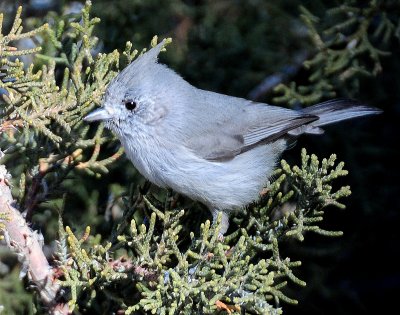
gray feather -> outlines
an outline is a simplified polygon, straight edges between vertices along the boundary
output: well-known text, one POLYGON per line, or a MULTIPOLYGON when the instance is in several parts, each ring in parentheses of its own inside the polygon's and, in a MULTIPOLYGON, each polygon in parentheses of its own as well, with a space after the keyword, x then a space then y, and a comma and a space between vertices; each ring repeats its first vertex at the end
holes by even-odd
POLYGON ((266 124, 247 130, 244 136, 244 141, 245 147, 252 147, 253 145, 262 143, 265 144, 276 140, 280 138, 285 135, 292 130, 311 122, 318 120, 318 116, 309 115, 305 115, 287 119, 283 117, 281 120, 274 121, 273 124, 266 124))
POLYGON ((187 136, 185 146, 198 156, 211 161, 224 161, 232 159, 236 156, 252 149, 257 146, 275 141, 285 135, 291 130, 318 119, 319 117, 287 109, 254 102, 243 99, 197 89, 188 102, 192 104, 198 104, 202 106, 190 106, 185 109, 185 124, 184 129, 187 136))
POLYGON ((242 136, 238 135, 230 135, 222 132, 217 136, 213 133, 204 133, 200 136, 191 138, 187 143, 188 147, 199 156, 207 160, 214 161, 221 161, 233 159, 237 155, 241 153, 241 149, 244 145, 244 141, 242 136))
POLYGON ((382 113, 380 109, 368 106, 358 101, 353 100, 349 99, 335 99, 312 106, 306 108, 300 111, 305 114, 316 115, 320 119, 311 124, 314 127, 318 127, 323 126, 341 121, 364 116, 370 115, 374 115, 382 113))
MULTIPOLYGON (((202 120, 201 110, 194 115, 200 123, 199 128, 200 132, 195 134, 187 142, 187 146, 197 155, 207 160, 216 161, 224 161, 229 160, 260 145, 264 145, 289 136, 299 136, 303 134, 321 134, 325 131, 319 127, 343 120, 368 115, 381 113, 380 110, 349 99, 338 99, 318 104, 299 111, 290 110, 265 104, 255 103, 242 99, 199 90, 198 93, 203 101, 204 108, 210 109, 217 108, 218 112, 213 113, 214 123, 210 124, 206 119, 202 120), (222 96, 230 101, 225 103, 226 109, 219 107, 218 100, 222 96)), ((190 129, 196 129, 196 123, 190 120, 190 129)))

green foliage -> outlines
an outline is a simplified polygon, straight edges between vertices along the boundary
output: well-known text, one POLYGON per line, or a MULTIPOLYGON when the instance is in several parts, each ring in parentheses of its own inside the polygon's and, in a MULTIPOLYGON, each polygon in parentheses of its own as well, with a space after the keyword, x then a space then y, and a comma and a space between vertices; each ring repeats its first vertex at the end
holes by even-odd
MULTIPOLYGON (((100 190, 112 181, 107 177, 89 187, 87 176, 105 174, 118 164, 126 174, 123 163, 117 162, 124 149, 115 149, 115 138, 100 125, 94 128, 82 123, 82 117, 100 103, 107 85, 120 69, 135 58, 138 52, 129 41, 122 52, 98 53, 98 39, 92 34, 100 19, 90 17, 91 3, 87 1, 81 13, 63 16, 50 15, 49 23, 23 34, 19 9, 12 28, 7 35, 0 34, 0 63, 1 127, 0 146, 8 148, 2 160, 16 179, 14 191, 18 204, 31 220, 33 212, 43 215, 43 230, 51 236, 45 215, 54 219, 56 214, 45 210, 56 210, 59 214, 59 234, 54 263, 58 280, 63 287, 62 296, 73 311, 84 313, 109 313, 123 311, 127 314, 214 314, 219 310, 239 314, 281 314, 286 303, 297 304, 296 296, 288 296, 286 286, 295 286, 297 291, 307 284, 295 274, 302 263, 287 256, 281 251, 282 244, 289 241, 303 241, 307 231, 328 236, 340 236, 341 232, 325 230, 321 225, 327 206, 344 207, 338 200, 351 194, 348 186, 333 190, 333 181, 346 174, 343 163, 335 164, 336 155, 321 161, 302 150, 301 166, 291 166, 283 161, 259 201, 236 213, 232 219, 231 233, 222 240, 218 238, 219 224, 211 226, 210 221, 198 222, 188 226, 189 216, 197 216, 196 206, 189 207, 165 194, 133 181, 129 194, 110 194, 105 213, 99 211, 98 201, 100 193, 88 193, 95 186, 100 190), (39 38, 43 48, 20 50, 11 45, 12 41, 29 37, 39 38), (35 62, 26 67, 17 57, 35 53, 35 62), (76 214, 69 227, 64 227, 61 217, 68 216, 67 208, 76 214), (75 209, 70 195, 86 200, 85 207, 75 209), (91 225, 82 233, 78 220, 91 225), (90 229, 98 233, 90 236, 90 229)), ((367 30, 377 11, 375 2, 370 2, 368 11, 350 10, 355 16, 368 14, 366 19, 356 18, 350 26, 358 25, 352 38, 339 36, 335 41, 322 39, 315 26, 317 19, 303 8, 304 20, 311 32, 318 53, 307 63, 312 71, 310 85, 307 89, 279 87, 284 96, 277 100, 292 103, 298 100, 307 103, 333 94, 335 78, 353 80, 362 69, 357 60, 363 54, 370 54, 374 65, 372 72, 379 70, 381 52, 368 44, 367 30), (337 45, 347 46, 338 50, 337 45), (362 34, 363 41, 357 41, 362 34)), ((220 29, 220 16, 226 8, 222 3, 217 11, 207 18, 205 29, 220 29)), ((19 293, 21 304, 16 306, 0 303, 16 312, 29 301, 28 294, 19 293)), ((237 40, 235 58, 246 49, 255 48, 237 40)), ((386 34, 385 38, 393 36, 393 27, 386 23, 377 34, 386 34)), ((217 33, 223 45, 232 38, 224 36, 232 29, 227 27, 217 33)), ((349 26, 340 23, 327 33, 338 35, 349 26)), ((255 24, 257 41, 265 31, 265 25, 259 29, 255 24)), ((251 3, 253 15, 266 10, 251 3)), ((239 9, 235 5, 230 16, 234 21, 239 9)), ((341 7, 330 14, 342 14, 347 7, 341 7)), ((13 290, 21 291, 19 282, 12 278, 18 285, 13 290)), ((9 289, 0 288, 0 297, 9 289)), ((7 219, 0 212, 0 230, 2 220, 7 219)), ((209 58, 207 50, 201 58, 209 58)), ((158 38, 153 38, 152 45, 156 44, 158 38)), ((183 6, 174 6, 178 12, 183 6)), ((3 276, 2 281, 11 281, 3 276)))
POLYGON ((359 6, 356 1, 349 0, 338 6, 328 9, 323 19, 317 17, 305 8, 301 7, 301 18, 307 27, 312 44, 316 51, 314 55, 303 64, 308 71, 308 82, 304 85, 297 85, 294 81, 288 85, 280 84, 275 89, 278 95, 273 100, 278 103, 295 105, 296 101, 306 105, 318 103, 321 99, 336 97, 338 89, 342 89, 345 95, 350 95, 359 89, 359 75, 378 75, 382 70, 381 58, 390 55, 390 52, 384 49, 389 47, 390 42, 395 39, 400 40, 399 32, 400 28, 398 16, 394 12, 400 11, 400 5, 398 1, 385 0, 383 1, 369 0, 365 6, 359 6), (328 21, 321 24, 321 20, 328 21))
POLYGON ((350 189, 347 185, 336 191, 332 191, 331 181, 341 176, 347 175, 347 171, 343 170, 344 163, 340 163, 333 169, 336 156, 332 154, 329 159, 323 159, 321 165, 315 155, 308 156, 304 148, 302 154, 302 162, 301 169, 297 166, 290 167, 286 161, 282 160, 280 169, 276 171, 275 176, 280 176, 269 185, 267 193, 262 197, 261 204, 252 206, 235 218, 236 222, 255 235, 260 235, 252 242, 255 247, 273 250, 279 240, 291 237, 303 241, 304 233, 308 231, 327 236, 340 236, 342 232, 327 231, 321 228, 316 224, 322 221, 325 207, 331 205, 341 208, 345 208, 337 199, 350 196, 350 189), (276 239, 271 243, 271 237, 276 239))
MULTIPOLYGON (((9 219, 6 213, 0 213, 0 233, 4 231, 5 227, 4 223, 1 222, 9 219)), ((3 235, 0 234, 0 240, 2 240, 4 238, 3 235)))
MULTIPOLYGON (((0 272, 1 276, 0 287, 0 313, 3 315, 28 314, 27 315, 35 314, 34 300, 32 294, 26 290, 23 282, 19 278, 20 271, 17 267, 12 270, 8 270, 4 275, 4 272, 0 272)), ((1 256, 4 257, 4 253, 0 253, 1 256)))
POLYGON ((235 221, 238 226, 236 230, 221 241, 218 237, 219 224, 211 226, 209 221, 202 223, 198 234, 184 230, 182 224, 185 215, 192 212, 172 208, 168 200, 159 200, 151 194, 131 196, 126 202, 127 208, 121 222, 130 221, 130 225, 115 226, 116 240, 113 246, 109 241, 84 249, 90 229, 79 240, 68 228, 60 233, 68 240, 70 256, 61 267, 63 271, 62 285, 71 289, 69 304, 74 308, 84 308, 91 304, 96 297, 103 294, 118 303, 118 307, 125 309, 125 313, 190 314, 196 313, 214 314, 220 305, 229 305, 231 313, 240 310, 246 314, 280 314, 279 301, 296 304, 297 300, 285 296, 284 289, 288 281, 304 287, 306 283, 295 276, 294 271, 302 263, 281 255, 278 244, 290 238, 303 240, 305 233, 309 231, 328 236, 339 236, 340 232, 326 231, 317 225, 323 220, 324 208, 330 205, 344 207, 337 200, 350 194, 349 187, 343 187, 337 191, 332 191, 331 182, 338 177, 347 174, 341 163, 336 166, 334 154, 320 163, 315 155, 310 156, 303 150, 301 168, 295 166, 291 168, 282 160, 282 169, 277 170, 277 179, 269 185, 269 189, 261 202, 238 214, 235 221), (145 212, 143 223, 132 218, 132 210, 145 212), (78 299, 78 292, 89 291, 85 300, 78 299), (291 201, 291 211, 284 213, 283 209, 291 201), (282 186, 288 186, 288 193, 282 194, 282 186), (124 255, 120 255, 114 250, 124 248, 124 255), (133 286, 138 290, 136 294, 129 293, 133 286), (163 209, 157 208, 155 204, 164 205, 163 209), (278 211, 281 217, 273 219, 278 211), (132 284, 126 287, 127 281, 132 284))
MULTIPOLYGON (((19 190, 17 196, 20 204, 24 205, 29 217, 33 209, 44 201, 49 202, 48 192, 52 193, 52 199, 61 195, 54 194, 73 170, 83 170, 91 174, 106 173, 108 165, 120 157, 123 152, 122 148, 105 156, 101 155, 100 147, 106 147, 112 136, 104 132, 104 127, 100 125, 94 133, 87 125, 82 125, 82 116, 100 103, 103 94, 108 83, 116 73, 120 55, 117 51, 107 54, 99 54, 93 57, 91 52, 97 43, 97 38, 92 36, 93 27, 100 20, 89 17, 90 2, 87 2, 81 17, 59 19, 54 21, 50 28, 48 24, 26 33, 22 33, 22 29, 19 8, 13 26, 8 35, 1 35, 0 52, 0 61, 1 75, 0 88, 3 100, 2 104, 1 135, 0 143, 2 148, 7 148, 7 153, 3 158, 4 163, 14 163, 19 166, 9 170, 18 181, 19 190), (52 46, 52 55, 38 55, 39 59, 38 64, 45 62, 38 71, 33 64, 27 68, 17 59, 9 58, 39 51, 40 48, 21 51, 8 43, 13 40, 37 36, 41 32, 42 39, 47 41, 47 51, 52 46)), ((123 56, 130 61, 136 53, 128 44, 123 56)))
MULTIPOLYGON (((0 131, 0 148, 7 149, 5 155, 1 151, 2 163, 8 165, 15 181, 13 190, 19 206, 30 220, 34 211, 41 205, 48 209, 54 207, 58 210, 57 203, 64 192, 59 188, 68 180, 71 173, 83 170, 92 174, 100 174, 108 171, 107 166, 122 155, 122 147, 107 156, 100 155, 100 146, 104 147, 112 137, 104 132, 104 127, 100 126, 94 131, 82 124, 82 116, 99 104, 107 84, 117 72, 120 56, 118 52, 93 56, 91 52, 98 41, 92 34, 93 27, 100 20, 88 17, 91 3, 87 2, 81 16, 67 17, 53 21, 29 32, 23 32, 20 7, 17 12, 15 19, 8 34, 3 35, 0 28, 0 102, 1 108, 0 131), (47 51, 51 51, 51 55, 39 54, 36 63, 25 66, 17 57, 41 51, 40 47, 21 51, 10 43, 27 38, 33 38, 40 41, 46 41, 47 51)), ((121 56, 129 62, 137 52, 131 50, 131 45, 127 44, 125 51, 121 56)), ((8 219, 0 213, 0 220, 8 219)), ((4 17, 0 15, 0 23, 4 17)))

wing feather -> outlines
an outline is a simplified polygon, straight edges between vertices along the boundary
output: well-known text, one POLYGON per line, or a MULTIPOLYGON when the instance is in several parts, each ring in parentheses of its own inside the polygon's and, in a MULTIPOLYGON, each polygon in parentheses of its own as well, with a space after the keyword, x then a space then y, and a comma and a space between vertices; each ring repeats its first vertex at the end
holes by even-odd
POLYGON ((274 115, 275 121, 270 118, 265 118, 264 124, 258 119, 254 122, 250 121, 246 129, 239 126, 235 126, 235 121, 225 122, 224 126, 220 126, 220 129, 215 128, 207 131, 190 139, 187 146, 199 156, 207 160, 214 161, 224 161, 229 160, 240 154, 250 150, 259 145, 272 142, 286 135, 289 131, 319 119, 316 115, 299 114, 291 117, 280 116, 274 115))
POLYGON ((273 122, 273 124, 258 126, 253 127, 246 131, 243 136, 244 142, 244 147, 252 146, 261 142, 266 143, 273 141, 279 138, 291 130, 314 121, 319 118, 316 116, 308 115, 305 115, 292 118, 278 120, 273 122))
POLYGON ((186 146, 198 156, 210 161, 222 161, 229 160, 260 145, 270 143, 287 136, 298 136, 304 133, 320 134, 324 131, 319 127, 342 120, 368 115, 381 113, 381 110, 364 105, 353 100, 340 99, 322 103, 297 111, 260 103, 256 103, 243 99, 202 90, 195 91, 193 104, 204 104, 204 106, 194 106, 187 109, 191 112, 186 115, 186 129, 191 131, 185 138, 186 146), (209 120, 210 116, 214 118, 209 120))

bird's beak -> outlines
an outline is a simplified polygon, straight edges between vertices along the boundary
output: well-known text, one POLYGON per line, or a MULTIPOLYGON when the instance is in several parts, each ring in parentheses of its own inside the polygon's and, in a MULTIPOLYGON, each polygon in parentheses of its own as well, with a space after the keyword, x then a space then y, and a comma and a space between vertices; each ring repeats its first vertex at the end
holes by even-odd
POLYGON ((100 108, 93 111, 84 117, 83 120, 87 122, 91 122, 101 120, 106 120, 111 119, 111 115, 110 114, 107 110, 103 108, 100 108))

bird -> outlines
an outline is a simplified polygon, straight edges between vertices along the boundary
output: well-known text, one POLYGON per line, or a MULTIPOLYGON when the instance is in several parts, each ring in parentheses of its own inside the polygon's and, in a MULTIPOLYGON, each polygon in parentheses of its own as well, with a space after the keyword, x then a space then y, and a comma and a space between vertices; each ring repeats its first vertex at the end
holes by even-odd
POLYGON ((381 110, 350 99, 335 99, 302 109, 295 110, 267 104, 196 88, 167 66, 158 62, 158 56, 167 41, 163 41, 138 57, 117 75, 106 88, 102 106, 84 117, 85 122, 101 121, 117 136, 124 148, 128 158, 142 175, 155 185, 173 190, 205 205, 211 211, 214 225, 221 214, 220 235, 225 235, 229 226, 229 216, 232 212, 243 208, 257 199, 273 173, 279 157, 293 139, 303 134, 321 134, 325 131, 321 127, 344 120, 369 115, 380 114, 381 110))

